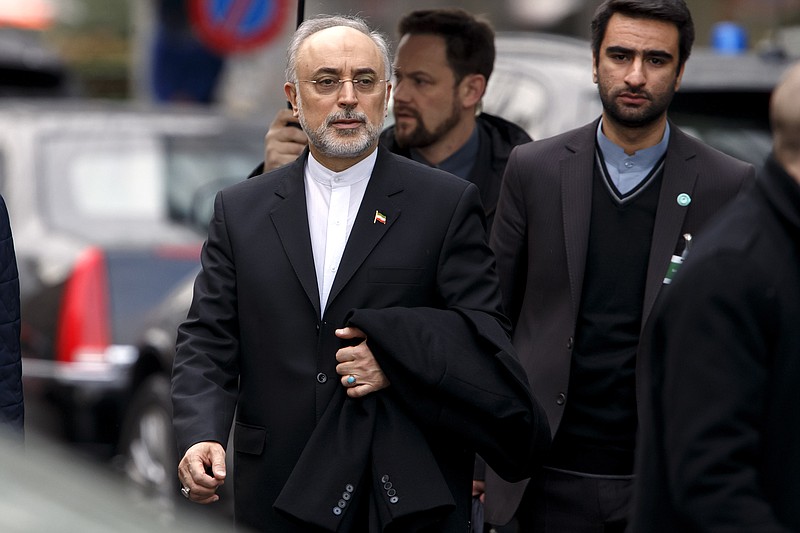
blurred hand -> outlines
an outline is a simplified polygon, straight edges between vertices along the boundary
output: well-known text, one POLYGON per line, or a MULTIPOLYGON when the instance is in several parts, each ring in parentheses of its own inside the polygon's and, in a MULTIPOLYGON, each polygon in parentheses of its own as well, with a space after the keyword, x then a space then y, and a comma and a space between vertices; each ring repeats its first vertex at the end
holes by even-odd
POLYGON ((276 115, 265 136, 265 172, 295 161, 308 143, 308 139, 303 130, 290 124, 299 125, 298 120, 294 117, 292 109, 281 109, 276 115))
POLYGON ((224 484, 226 475, 225 456, 225 451, 221 444, 214 442, 200 442, 189 448, 179 464, 178 469, 178 477, 183 487, 189 489, 188 499, 198 503, 206 504, 218 501, 219 497, 216 493, 217 489, 224 484))
POLYGON ((356 346, 350 346, 339 349, 336 354, 336 359, 339 363, 336 367, 336 372, 342 376, 341 383, 347 390, 348 397, 357 398, 390 386, 389 380, 384 374, 373 354, 367 344, 366 335, 359 328, 348 327, 336 330, 337 337, 344 339, 365 339, 356 346), (355 377, 355 383, 347 382, 351 375, 355 377))
POLYGON ((473 480, 472 485, 472 497, 479 497, 480 501, 484 503, 485 497, 485 482, 482 480, 473 480))

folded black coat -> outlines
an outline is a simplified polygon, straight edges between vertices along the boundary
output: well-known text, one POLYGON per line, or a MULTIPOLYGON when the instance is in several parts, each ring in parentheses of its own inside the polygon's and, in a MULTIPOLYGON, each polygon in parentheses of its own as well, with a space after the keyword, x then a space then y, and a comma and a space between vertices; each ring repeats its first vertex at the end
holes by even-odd
POLYGON ((455 448, 466 448, 479 453, 494 470, 512 482, 529 477, 539 463, 551 440, 546 418, 531 393, 525 374, 516 358, 507 335, 494 318, 483 313, 459 309, 444 310, 428 308, 393 308, 377 310, 353 310, 347 325, 358 327, 367 335, 368 343, 392 386, 357 401, 346 396, 343 388, 324 414, 278 499, 275 508, 301 521, 332 531, 349 531, 353 526, 355 503, 368 501, 370 531, 384 531, 391 527, 411 531, 436 522, 454 510, 455 498, 430 447, 430 439, 445 440, 455 448))

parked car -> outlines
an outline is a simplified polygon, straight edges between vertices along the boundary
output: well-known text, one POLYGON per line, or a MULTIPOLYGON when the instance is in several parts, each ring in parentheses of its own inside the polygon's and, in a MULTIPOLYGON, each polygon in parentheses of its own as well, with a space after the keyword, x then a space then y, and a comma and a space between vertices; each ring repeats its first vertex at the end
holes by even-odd
POLYGON ((714 147, 733 156, 758 166, 762 165, 771 148, 771 135, 769 121, 769 100, 773 88, 792 60, 782 56, 764 56, 753 53, 734 55, 719 54, 708 48, 700 48, 693 52, 687 63, 680 90, 676 93, 669 111, 670 118, 685 130, 714 147))
POLYGON ((43 426, 71 441, 91 444, 93 453, 112 457, 119 442, 125 415, 145 382, 138 378, 149 371, 140 362, 137 344, 146 315, 185 275, 196 270, 204 234, 186 223, 197 206, 194 196, 246 177, 263 152, 263 126, 233 120, 213 111, 190 108, 148 108, 124 103, 0 99, 0 192, 8 203, 20 275, 22 315, 23 376, 29 427, 43 426))
MULTIPOLYGON (((514 121, 526 129, 534 139, 545 138, 584 124, 598 117, 602 108, 591 74, 591 50, 588 42, 568 37, 525 33, 501 34, 497 38, 497 61, 483 102, 486 111, 514 121)), ((675 98, 670 115, 680 126, 722 150, 760 165, 769 149, 767 104, 770 92, 786 65, 785 61, 773 63, 754 56, 739 58, 741 63, 701 50, 694 54, 687 66, 683 86, 675 98), (736 63, 744 75, 732 68, 730 63, 736 63)), ((130 475, 150 488, 164 483, 161 472, 172 472, 177 458, 171 455, 171 433, 168 376, 175 353, 175 330, 186 316, 192 297, 193 272, 152 312, 138 344, 138 362, 150 361, 145 368, 161 370, 146 377, 151 386, 139 388, 141 394, 136 403, 138 408, 129 412, 127 427, 132 428, 121 448, 121 461, 130 475)), ((177 479, 169 476, 164 494, 177 493, 177 479)))

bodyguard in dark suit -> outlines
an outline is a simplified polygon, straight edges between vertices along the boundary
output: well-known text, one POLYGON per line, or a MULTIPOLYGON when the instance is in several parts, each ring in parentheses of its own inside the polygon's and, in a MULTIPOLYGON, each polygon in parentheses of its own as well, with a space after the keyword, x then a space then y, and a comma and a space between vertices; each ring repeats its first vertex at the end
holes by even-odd
POLYGON ((797 327, 800 312, 800 107, 796 104, 800 89, 800 64, 794 66, 772 94, 771 113, 774 140, 773 151, 753 188, 727 208, 697 242, 675 281, 654 309, 653 332, 644 352, 643 416, 637 460, 637 481, 631 530, 638 533, 683 532, 769 533, 800 531, 800 404, 797 393, 800 380, 800 338, 797 327))
POLYGON ((376 147, 391 88, 388 49, 384 40, 358 19, 330 17, 305 21, 289 48, 286 93, 309 139, 309 149, 294 163, 219 192, 188 317, 179 330, 172 392, 178 445, 184 454, 178 472, 186 498, 203 503, 217 501, 216 489, 225 482, 224 449, 236 409, 234 436, 235 513, 237 523, 268 532, 343 531, 467 531, 469 519, 473 459, 476 451, 511 479, 531 475, 540 449, 550 442, 545 415, 538 410, 510 343, 477 187, 465 181, 376 147), (473 428, 484 423, 492 424, 485 432, 473 428))
POLYGON ((641 329, 647 322, 654 302, 692 237, 702 232, 707 222, 753 178, 754 169, 691 138, 667 120, 667 107, 679 85, 694 37, 691 15, 682 0, 608 0, 599 7, 592 22, 594 72, 604 109, 600 120, 561 135, 515 148, 505 173, 491 240, 496 253, 505 309, 513 323, 513 343, 547 417, 554 440, 544 468, 530 481, 511 485, 487 475, 486 506, 487 521, 504 525, 516 512, 522 531, 568 532, 623 531, 630 504, 637 424, 636 391, 637 353, 641 329))

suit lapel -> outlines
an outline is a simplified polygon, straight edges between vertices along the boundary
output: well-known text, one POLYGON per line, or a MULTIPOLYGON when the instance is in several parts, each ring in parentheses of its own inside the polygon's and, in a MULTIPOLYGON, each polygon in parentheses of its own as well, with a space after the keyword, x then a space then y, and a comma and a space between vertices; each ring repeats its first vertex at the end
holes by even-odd
POLYGON ((565 247, 570 284, 570 292, 572 303, 573 319, 577 319, 587 255, 589 238, 595 145, 594 136, 599 122, 595 121, 578 132, 576 136, 566 142, 567 155, 560 161, 561 202, 564 230, 565 247))
POLYGON ((329 306, 346 285, 374 248, 400 216, 401 212, 396 197, 403 192, 403 182, 398 177, 398 168, 391 155, 382 148, 379 148, 378 157, 345 248, 328 300, 329 306))
POLYGON ((681 231, 690 204, 681 205, 677 198, 684 193, 691 197, 697 177, 696 154, 686 137, 676 126, 670 124, 671 132, 656 215, 648 264, 642 322, 642 328, 646 323, 664 279, 671 258, 681 235, 681 231))
POLYGON ((304 182, 304 169, 308 154, 307 149, 302 156, 288 167, 286 175, 283 180, 276 189, 275 194, 283 199, 273 210, 270 215, 286 254, 301 284, 319 316, 320 312, 319 294, 313 257, 308 221, 304 182))

